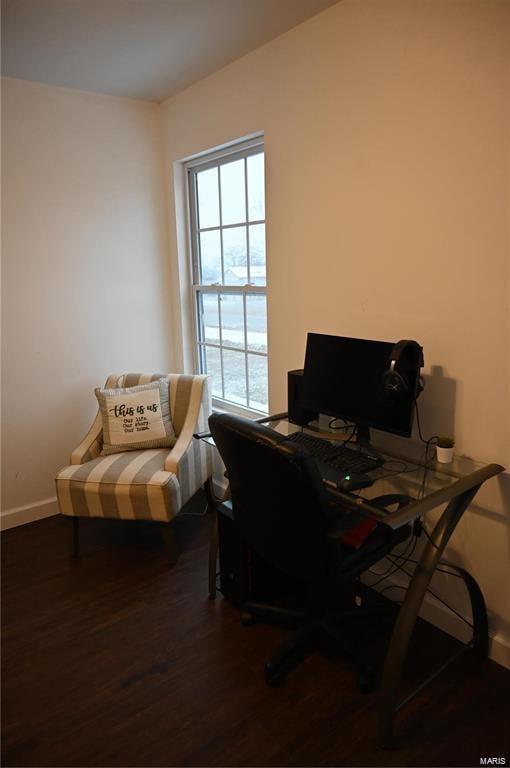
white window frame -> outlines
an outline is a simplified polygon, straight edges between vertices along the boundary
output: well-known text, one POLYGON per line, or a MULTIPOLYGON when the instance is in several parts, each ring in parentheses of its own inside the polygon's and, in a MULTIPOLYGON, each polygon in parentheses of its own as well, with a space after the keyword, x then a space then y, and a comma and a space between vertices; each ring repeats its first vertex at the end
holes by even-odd
MULTIPOLYGON (((189 234, 191 269, 191 290, 193 361, 195 371, 204 372, 203 356, 206 347, 220 349, 220 356, 222 387, 224 382, 222 349, 240 352, 239 348, 231 347, 222 342, 220 293, 231 293, 243 296, 245 376, 247 387, 247 398, 249 403, 249 383, 248 354, 268 358, 268 353, 248 350, 246 314, 246 299, 248 295, 263 295, 267 297, 267 273, 265 286, 252 285, 250 281, 249 225, 266 224, 266 219, 248 221, 247 174, 246 158, 264 151, 264 137, 261 135, 200 156, 185 163, 185 172, 189 222, 189 234), (198 222, 197 187, 196 176, 200 172, 238 159, 245 159, 245 188, 247 240, 247 283, 243 285, 229 285, 224 283, 210 284, 200 284, 200 262, 199 235, 201 231, 218 229, 218 227, 199 229, 198 222), (198 306, 200 294, 217 294, 218 298, 219 343, 206 342, 201 338, 198 306)), ((261 411, 257 409, 214 396, 213 403, 215 410, 227 411, 249 416, 267 415, 268 411, 261 411)), ((239 223, 223 225, 221 210, 221 190, 219 190, 221 259, 222 278, 224 279, 223 246, 223 231, 233 227, 239 227, 239 223)))

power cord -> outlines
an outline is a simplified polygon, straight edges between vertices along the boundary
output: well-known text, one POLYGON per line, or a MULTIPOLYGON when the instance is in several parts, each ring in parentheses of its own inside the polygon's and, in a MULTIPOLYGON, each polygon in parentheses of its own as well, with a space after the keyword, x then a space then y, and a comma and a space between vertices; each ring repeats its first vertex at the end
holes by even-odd
MULTIPOLYGON (((461 575, 453 571, 446 569, 451 566, 446 562, 443 562, 443 566, 447 567, 436 566, 435 571, 438 571, 454 577, 456 578, 463 579, 461 575)), ((406 561, 417 565, 419 561, 407 556, 406 561)), ((391 554, 390 557, 397 559, 402 559, 402 555, 391 554)))
POLYGON ((182 512, 177 515, 175 519, 177 520, 178 519, 186 516, 195 517, 202 517, 206 516, 209 506, 207 503, 206 505, 203 512, 182 512))
MULTIPOLYGON (((468 620, 459 612, 450 605, 438 595, 428 586, 427 590, 432 596, 442 604, 455 615, 459 618, 466 624, 473 629, 473 624, 468 620)), ((401 564, 395 563, 397 570, 400 570, 406 575, 410 578, 412 578, 413 574, 406 570, 401 564)), ((387 555, 388 559, 394 561, 392 555, 387 555)), ((455 573, 450 575, 456 575, 455 573)))
POLYGON ((347 423, 346 419, 339 417, 335 417, 330 420, 328 424, 328 428, 332 430, 351 429, 356 429, 356 425, 347 423), (338 426, 334 426, 334 423, 339 420, 343 422, 343 424, 338 426))
MULTIPOLYGON (((366 572, 379 577, 374 583, 367 585, 372 588, 388 578, 396 572, 400 566, 395 567, 395 563, 393 560, 385 572, 376 572, 370 569, 366 572)), ((398 557, 404 560, 407 563, 412 556, 416 547, 417 540, 417 536, 412 536, 408 544, 407 544, 403 554, 398 557)), ((390 561, 390 556, 386 558, 390 561)))
POLYGON ((438 435, 434 435, 426 439, 424 438, 421 427, 420 413, 417 400, 415 397, 414 402, 418 432, 421 442, 425 444, 424 469, 421 486, 418 497, 419 499, 423 498, 425 492, 426 480, 428 472, 430 468, 428 454, 430 447, 436 445, 438 440, 438 435))

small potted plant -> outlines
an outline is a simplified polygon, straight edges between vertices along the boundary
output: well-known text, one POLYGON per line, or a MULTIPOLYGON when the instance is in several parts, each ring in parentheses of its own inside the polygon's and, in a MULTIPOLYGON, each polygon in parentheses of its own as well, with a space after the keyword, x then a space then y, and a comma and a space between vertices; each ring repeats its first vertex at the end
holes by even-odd
POLYGON ((444 436, 438 438, 436 446, 436 455, 438 463, 450 463, 453 459, 454 450, 455 442, 453 438, 444 436))

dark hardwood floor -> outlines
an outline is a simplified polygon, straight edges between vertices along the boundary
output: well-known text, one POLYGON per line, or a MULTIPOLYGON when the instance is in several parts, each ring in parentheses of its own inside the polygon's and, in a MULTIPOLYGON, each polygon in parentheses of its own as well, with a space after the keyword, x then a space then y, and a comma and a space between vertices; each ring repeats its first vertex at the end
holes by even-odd
MULTIPOLYGON (((241 626, 238 611, 219 596, 214 603, 207 598, 207 557, 210 517, 186 517, 177 522, 180 557, 174 569, 169 569, 157 526, 86 520, 82 526, 82 556, 74 560, 68 557, 69 521, 55 517, 5 532, 2 538, 3 645, 2 668, 3 766, 449 766, 480 765, 480 757, 504 757, 510 762, 510 672, 491 662, 477 667, 466 659, 451 668, 407 707, 398 722, 402 738, 397 750, 383 751, 377 745, 375 711, 378 694, 360 694, 347 662, 314 654, 293 673, 283 688, 271 689, 264 684, 263 665, 285 635, 285 629, 261 624, 248 628, 241 626)), ((415 635, 407 677, 416 678, 427 664, 453 648, 455 641, 422 622, 415 635)))

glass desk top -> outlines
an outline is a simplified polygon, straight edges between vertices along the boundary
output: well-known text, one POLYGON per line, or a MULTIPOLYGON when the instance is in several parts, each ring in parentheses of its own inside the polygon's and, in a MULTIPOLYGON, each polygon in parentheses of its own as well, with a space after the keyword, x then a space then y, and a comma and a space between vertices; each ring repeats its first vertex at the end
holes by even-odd
MULTIPOLYGON (((359 497, 369 499, 385 493, 402 493, 417 499, 422 498, 436 490, 446 487, 484 467, 484 464, 464 456, 455 456, 452 462, 445 464, 437 463, 434 445, 429 446, 426 457, 425 445, 408 439, 384 435, 381 439, 373 438, 369 450, 382 458, 384 462, 381 467, 370 472, 370 476, 374 481, 373 485, 350 493, 359 497)), ((311 435, 343 444, 349 436, 349 432, 332 431, 317 423, 311 423, 307 428, 301 428, 286 419, 270 424, 277 432, 286 435, 301 430, 311 435)), ((354 450, 363 450, 362 446, 349 442, 348 447, 354 450)))
MULTIPOLYGON (((369 472, 374 484, 359 490, 343 491, 337 488, 327 487, 349 506, 355 505, 357 509, 380 515, 380 511, 370 505, 370 500, 388 494, 402 494, 412 499, 412 503, 400 511, 385 517, 386 523, 398 527, 436 507, 480 485, 487 479, 505 470, 501 465, 481 463, 465 456, 454 456, 453 461, 445 465, 436 461, 435 446, 430 446, 426 455, 426 445, 412 440, 374 432, 370 446, 370 452, 378 454, 383 461, 382 466, 369 472)), ((328 429, 329 418, 323 423, 313 422, 303 428, 288 421, 286 413, 257 420, 285 436, 298 431, 335 442, 344 443, 349 436, 349 432, 328 429)), ((214 446, 211 434, 196 435, 214 446)), ((353 442, 349 442, 349 447, 355 450, 364 450, 353 442)))

